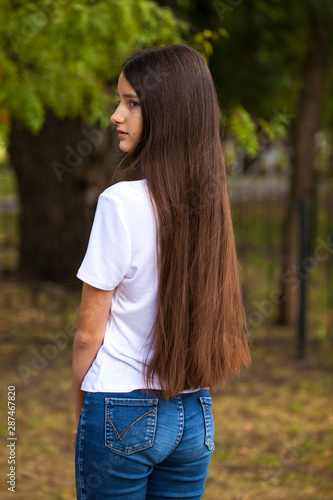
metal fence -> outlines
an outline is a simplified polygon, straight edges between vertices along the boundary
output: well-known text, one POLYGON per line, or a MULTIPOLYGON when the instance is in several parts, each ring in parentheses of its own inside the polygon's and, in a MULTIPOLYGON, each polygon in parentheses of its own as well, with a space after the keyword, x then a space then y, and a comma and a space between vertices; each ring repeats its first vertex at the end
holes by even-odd
MULTIPOLYGON (((267 197, 237 197, 232 203, 236 242, 241 269, 241 276, 249 326, 254 334, 263 325, 276 324, 279 306, 277 298, 281 292, 281 283, 283 252, 282 240, 287 206, 287 198, 271 194, 267 197)), ((315 233, 309 249, 307 246, 309 226, 308 214, 302 202, 299 207, 300 216, 299 268, 300 284, 300 302, 299 321, 295 328, 295 333, 299 358, 304 356, 306 340, 313 340, 325 343, 333 338, 333 202, 327 197, 323 197, 318 200, 315 233)))

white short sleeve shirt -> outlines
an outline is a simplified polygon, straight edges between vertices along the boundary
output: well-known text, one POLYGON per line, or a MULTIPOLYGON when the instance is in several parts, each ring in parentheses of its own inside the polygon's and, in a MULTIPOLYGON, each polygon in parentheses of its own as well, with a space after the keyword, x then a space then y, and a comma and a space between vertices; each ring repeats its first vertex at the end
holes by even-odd
MULTIPOLYGON (((113 297, 103 344, 82 383, 82 390, 92 392, 128 392, 146 387, 144 380, 144 369, 147 353, 147 341, 156 316, 157 306, 158 274, 156 243, 156 223, 153 207, 149 195, 146 180, 121 182, 106 189, 99 198, 86 254, 77 274, 78 278, 90 285, 103 290, 115 290, 113 297)), ((151 388, 160 389, 159 382, 155 380, 151 388)))

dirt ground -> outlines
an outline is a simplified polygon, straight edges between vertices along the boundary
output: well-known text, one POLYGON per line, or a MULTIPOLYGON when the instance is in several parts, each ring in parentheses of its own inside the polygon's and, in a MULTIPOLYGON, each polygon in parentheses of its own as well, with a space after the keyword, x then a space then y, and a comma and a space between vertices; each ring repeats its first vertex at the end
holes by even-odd
MULTIPOLYGON (((323 344, 312 340, 307 348, 306 361, 295 360, 294 332, 267 325, 254 333, 252 341, 253 366, 221 392, 213 394, 213 407, 215 423, 215 449, 206 483, 206 490, 202 500, 320 500, 333 499, 333 409, 332 386, 333 351, 331 340, 323 344)), ((74 428, 70 370, 72 337, 79 297, 76 293, 63 306, 56 290, 33 297, 24 289, 5 284, 6 298, 1 301, 1 335, 0 358, 1 392, 1 439, 0 462, 2 474, 0 498, 10 498, 6 476, 9 471, 8 457, 7 398, 7 386, 16 386, 16 423, 16 492, 14 498, 18 500, 75 500, 72 436, 74 428)))

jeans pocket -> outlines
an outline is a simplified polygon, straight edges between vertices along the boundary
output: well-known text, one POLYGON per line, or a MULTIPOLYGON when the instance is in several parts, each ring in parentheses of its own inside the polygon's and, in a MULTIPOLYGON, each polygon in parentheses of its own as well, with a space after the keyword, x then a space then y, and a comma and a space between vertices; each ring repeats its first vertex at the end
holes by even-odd
POLYGON ((200 402, 202 407, 204 419, 205 427, 205 445, 211 452, 214 448, 214 424, 212 410, 212 402, 211 397, 200 397, 200 402))
POLYGON ((105 446, 113 450, 124 455, 129 455, 153 446, 155 435, 157 420, 157 409, 158 399, 105 398, 105 446))

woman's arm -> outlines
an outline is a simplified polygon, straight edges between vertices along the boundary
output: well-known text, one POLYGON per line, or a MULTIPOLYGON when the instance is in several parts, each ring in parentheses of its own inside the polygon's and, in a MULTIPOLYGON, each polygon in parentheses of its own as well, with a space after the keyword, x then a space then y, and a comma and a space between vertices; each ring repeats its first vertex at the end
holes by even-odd
POLYGON ((80 388, 83 380, 96 356, 99 349, 103 342, 110 310, 111 302, 114 291, 104 291, 84 283, 82 290, 82 295, 75 336, 73 344, 72 367, 72 374, 74 397, 74 405, 76 424, 78 426, 79 417, 83 399, 83 392, 80 388))

